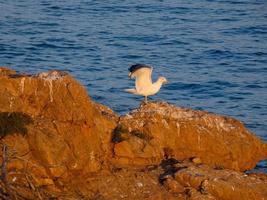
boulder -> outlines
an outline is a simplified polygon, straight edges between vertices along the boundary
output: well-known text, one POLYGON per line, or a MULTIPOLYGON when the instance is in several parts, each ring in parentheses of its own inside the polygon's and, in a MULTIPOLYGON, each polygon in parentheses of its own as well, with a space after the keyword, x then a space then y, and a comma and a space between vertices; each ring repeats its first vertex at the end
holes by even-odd
POLYGON ((253 176, 231 170, 214 169, 206 165, 202 165, 198 166, 192 163, 188 162, 184 162, 182 163, 176 164, 177 171, 174 173, 174 177, 173 182, 177 181, 177 182, 185 187, 191 187, 204 197, 211 196, 215 199, 226 200, 258 200, 267 198, 267 179, 261 177, 253 176))
POLYGON ((172 157, 181 160, 191 158, 218 168, 227 168, 242 171, 248 170, 254 168, 258 161, 267 158, 267 144, 265 144, 245 127, 242 123, 237 120, 230 117, 222 116, 207 112, 194 110, 185 108, 180 108, 170 104, 162 102, 151 102, 143 104, 137 109, 121 117, 116 128, 113 133, 114 151, 114 163, 119 163, 123 165, 133 164, 138 165, 154 164, 159 163, 162 159, 172 157))
MULTIPOLYGON (((27 171, 36 172, 35 176, 45 180, 53 179, 61 177, 66 177, 73 171, 78 171, 81 173, 86 173, 98 171, 105 166, 108 159, 111 155, 111 142, 112 131, 115 127, 118 116, 110 109, 94 102, 89 98, 86 89, 65 72, 57 71, 44 72, 36 75, 17 74, 13 71, 6 68, 1 68, 0 73, 0 128, 1 144, 9 146, 9 151, 15 152, 15 159, 11 158, 8 167, 19 169, 27 167, 27 171)), ((36 182, 46 182, 40 180, 36 182)))

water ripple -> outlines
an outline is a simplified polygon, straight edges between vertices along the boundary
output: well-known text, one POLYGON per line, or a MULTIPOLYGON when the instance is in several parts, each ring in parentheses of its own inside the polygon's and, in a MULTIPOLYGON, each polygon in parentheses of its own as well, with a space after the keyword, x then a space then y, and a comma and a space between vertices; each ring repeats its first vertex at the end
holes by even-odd
MULTIPOLYGON (((213 112, 238 118, 245 123, 247 127, 267 142, 267 116, 267 80, 267 35, 266 12, 267 2, 263 0, 253 1, 214 0, 184 1, 167 0, 163 1, 113 1, 41 1, 37 4, 34 0, 22 1, 0 1, 0 66, 10 66, 20 72, 34 73, 55 68, 68 71, 86 86, 92 98, 111 107, 118 112, 122 114, 137 106, 143 98, 122 92, 124 88, 134 87, 133 81, 128 79, 127 70, 130 64, 143 62, 154 66, 153 81, 160 75, 166 76, 170 83, 162 88, 158 95, 151 98, 155 100, 165 100, 180 106, 184 106, 213 112)), ((264 162, 259 164, 258 168, 265 170, 264 162)))

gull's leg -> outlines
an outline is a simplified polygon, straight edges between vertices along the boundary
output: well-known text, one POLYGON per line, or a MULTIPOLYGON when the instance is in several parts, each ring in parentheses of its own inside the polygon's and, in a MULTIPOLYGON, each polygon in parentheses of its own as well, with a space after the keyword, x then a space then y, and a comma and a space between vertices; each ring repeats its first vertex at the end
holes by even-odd
POLYGON ((145 97, 145 101, 144 99, 145 103, 147 103, 148 99, 146 95, 145 97))
POLYGON ((144 99, 140 105, 142 106, 147 104, 148 100, 147 96, 144 96, 144 99))

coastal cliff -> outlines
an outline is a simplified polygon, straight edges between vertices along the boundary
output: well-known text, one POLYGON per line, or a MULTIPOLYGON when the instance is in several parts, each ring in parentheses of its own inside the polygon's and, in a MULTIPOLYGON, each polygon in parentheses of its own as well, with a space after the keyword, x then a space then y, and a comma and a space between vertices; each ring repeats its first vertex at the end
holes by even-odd
POLYGON ((152 102, 142 105, 137 109, 121 117, 107 107, 97 103, 90 99, 85 88, 68 74, 60 71, 54 71, 44 72, 36 75, 18 74, 14 71, 7 68, 0 68, 0 143, 2 150, 0 158, 1 166, 0 196, 4 199, 47 199, 51 198, 62 199, 204 199, 267 199, 267 174, 247 174, 243 171, 253 169, 259 160, 267 159, 267 145, 245 128, 243 124, 235 119, 206 112, 182 108, 163 102, 152 102))

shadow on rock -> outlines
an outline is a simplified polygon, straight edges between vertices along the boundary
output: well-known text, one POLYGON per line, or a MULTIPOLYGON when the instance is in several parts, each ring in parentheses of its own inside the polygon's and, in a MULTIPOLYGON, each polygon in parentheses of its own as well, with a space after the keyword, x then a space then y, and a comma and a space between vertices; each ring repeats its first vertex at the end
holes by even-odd
POLYGON ((2 138, 8 135, 13 134, 19 134, 23 135, 23 136, 27 134, 27 130, 26 125, 33 123, 33 122, 32 118, 28 115, 24 113, 20 112, 1 112, 0 115, 0 137, 2 138))
POLYGON ((160 173, 159 180, 159 181, 162 185, 163 183, 166 179, 170 177, 174 178, 175 173, 180 170, 188 167, 184 166, 185 167, 177 167, 176 164, 181 162, 173 158, 169 158, 169 159, 162 160, 161 164, 160 162, 160 166, 164 171, 161 175, 160 173))

